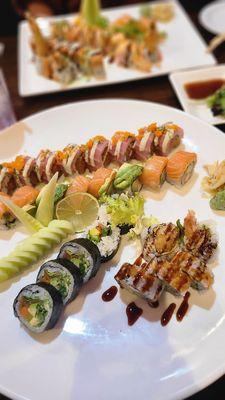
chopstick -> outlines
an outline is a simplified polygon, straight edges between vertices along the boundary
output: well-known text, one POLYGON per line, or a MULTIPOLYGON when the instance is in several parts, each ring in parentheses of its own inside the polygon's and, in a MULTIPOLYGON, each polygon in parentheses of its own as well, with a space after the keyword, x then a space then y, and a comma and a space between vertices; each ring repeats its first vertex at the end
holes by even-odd
POLYGON ((224 41, 225 41, 225 32, 223 33, 218 35, 212 39, 209 43, 209 44, 207 48, 207 52, 209 53, 213 51, 224 41))

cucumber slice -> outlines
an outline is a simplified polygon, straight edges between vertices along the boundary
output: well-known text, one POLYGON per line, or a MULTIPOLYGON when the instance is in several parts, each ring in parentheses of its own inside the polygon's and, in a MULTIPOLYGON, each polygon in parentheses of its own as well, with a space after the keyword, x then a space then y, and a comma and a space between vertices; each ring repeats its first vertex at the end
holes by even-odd
POLYGON ((61 237, 55 233, 53 232, 55 231, 46 230, 42 230, 40 236, 42 239, 47 240, 45 241, 51 243, 52 247, 55 243, 56 244, 60 243, 61 239, 61 237))
MULTIPOLYGON (((10 262, 7 257, 2 259, 1 258, 0 268, 0 272, 6 273, 8 278, 9 277, 12 276, 18 273, 20 270, 17 266, 10 262)), ((1 277, 0 279, 1 281, 1 277)))
POLYGON ((49 225, 50 228, 58 228, 67 234, 71 234, 74 233, 73 225, 68 221, 64 220, 52 220, 50 224, 49 225))
POLYGON ((5 271, 1 270, 1 266, 0 269, 0 282, 2 282, 8 279, 9 277, 9 276, 5 271))
POLYGON ((38 254, 30 251, 22 250, 22 249, 20 250, 16 249, 18 250, 14 250, 10 255, 10 257, 13 256, 15 256, 19 258, 23 259, 27 261, 27 263, 32 263, 36 262, 39 257, 38 254))
POLYGON ((36 214, 36 218, 42 225, 47 227, 52 220, 54 215, 54 198, 58 177, 58 173, 56 173, 52 178, 49 183, 45 186, 42 192, 41 198, 38 206, 36 214))
MULTIPOLYGON (((7 258, 7 260, 11 265, 16 267, 20 270, 24 269, 27 265, 27 260, 25 258, 19 257, 18 257, 14 254, 10 254, 7 258)), ((0 260, 0 264, 1 266, 1 262, 0 260)))

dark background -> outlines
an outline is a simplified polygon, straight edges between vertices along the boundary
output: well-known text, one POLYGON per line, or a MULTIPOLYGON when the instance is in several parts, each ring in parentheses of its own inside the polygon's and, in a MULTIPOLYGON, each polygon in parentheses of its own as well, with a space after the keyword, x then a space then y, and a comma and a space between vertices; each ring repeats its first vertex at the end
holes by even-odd
MULTIPOLYGON (((65 104, 71 102, 91 99, 96 98, 129 98, 147 100, 169 105, 177 108, 181 107, 166 76, 135 82, 131 82, 110 86, 106 86, 99 88, 91 88, 73 92, 60 93, 23 99, 18 95, 17 84, 17 39, 16 35, 19 18, 12 6, 10 0, 0 0, 0 40, 6 45, 5 54, 0 63, 4 71, 13 104, 18 120, 34 113, 56 105, 65 104)), ((207 388, 188 399, 190 400, 221 400, 225 399, 225 377, 223 377, 207 388)), ((190 1, 186 0, 180 1, 197 27, 197 28, 207 43, 213 36, 202 28, 198 22, 198 13, 201 8, 211 1, 197 0, 190 1)), ((102 0, 103 6, 108 7, 136 3, 139 1, 126 0, 102 0)), ((219 63, 225 63, 225 44, 223 44, 214 53, 219 63)), ((6 400, 6 397, 0 395, 0 400, 6 400)), ((221 125, 220 128, 225 132, 225 125, 221 125)), ((75 5, 74 9, 79 8, 75 5)))

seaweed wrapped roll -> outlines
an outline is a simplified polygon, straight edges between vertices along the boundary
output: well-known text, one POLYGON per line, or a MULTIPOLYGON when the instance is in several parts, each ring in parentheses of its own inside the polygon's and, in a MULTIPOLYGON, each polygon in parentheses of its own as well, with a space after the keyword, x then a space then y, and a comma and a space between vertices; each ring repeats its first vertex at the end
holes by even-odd
POLYGON ((60 293, 62 297, 64 305, 70 302, 76 298, 82 286, 83 280, 79 268, 74 265, 73 263, 68 260, 64 259, 57 259, 48 261, 42 265, 38 274, 37 279, 37 283, 42 282, 50 284, 56 288, 60 293))
POLYGON ((53 286, 49 284, 45 283, 29 284, 21 290, 15 299, 13 305, 14 311, 14 315, 19 319, 21 323, 31 331, 36 333, 40 333, 46 330, 53 328, 57 322, 59 318, 63 308, 63 303, 62 298, 58 290, 53 286))
POLYGON ((91 240, 83 238, 79 238, 66 243, 65 243, 60 250, 58 258, 62 259, 66 259, 70 261, 78 267, 80 271, 84 284, 89 280, 96 275, 100 267, 101 261, 101 255, 98 248, 91 240))

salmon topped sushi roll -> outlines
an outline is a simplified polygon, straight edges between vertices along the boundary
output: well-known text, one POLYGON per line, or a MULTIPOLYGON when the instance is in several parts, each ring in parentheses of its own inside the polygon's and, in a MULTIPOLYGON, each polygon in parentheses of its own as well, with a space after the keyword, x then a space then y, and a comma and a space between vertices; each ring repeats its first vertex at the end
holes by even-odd
POLYGON ((155 148, 155 152, 159 155, 163 156, 167 156, 174 148, 178 147, 181 142, 184 133, 182 128, 179 127, 179 126, 172 123, 166 123, 154 130, 155 135, 154 144, 155 148))
POLYGON ((87 166, 90 171, 94 171, 102 167, 108 163, 107 157, 109 149, 110 143, 111 142, 104 137, 102 136, 95 136, 95 137, 89 140, 86 145, 85 155, 85 159, 87 166))
POLYGON ((166 178, 166 168, 168 160, 166 157, 159 156, 153 155, 145 164, 143 171, 139 178, 140 182, 147 187, 151 189, 155 190, 160 188, 164 182, 166 178))
POLYGON ((28 204, 33 204, 36 200, 37 197, 39 193, 39 190, 31 186, 24 186, 19 188, 12 194, 11 201, 15 204, 20 207, 23 207, 28 204))
POLYGON ((125 162, 129 161, 132 157, 134 144, 135 142, 135 135, 129 132, 125 131, 116 131, 111 140, 110 153, 113 161, 117 162, 121 165, 125 162))
POLYGON ((88 191, 89 183, 90 185, 90 180, 82 175, 77 175, 74 179, 73 181, 69 187, 66 193, 66 195, 69 195, 73 193, 81 192, 83 193, 88 191))
POLYGON ((92 179, 89 184, 88 191, 88 192, 94 196, 94 197, 99 198, 101 194, 101 189, 104 188, 104 192, 107 192, 111 186, 111 184, 115 176, 116 172, 111 169, 101 168, 95 172, 92 179))
POLYGON ((63 165, 65 172, 69 175, 71 175, 75 173, 83 174, 84 173, 86 169, 85 154, 85 146, 81 145, 82 146, 70 144, 64 148, 63 152, 65 156, 63 160, 63 165))
POLYGON ((133 150, 133 157, 138 160, 142 161, 146 161, 153 153, 154 147, 154 140, 155 136, 154 133, 154 129, 156 126, 156 124, 152 124, 148 126, 143 128, 139 128, 138 134, 136 138, 133 150))
POLYGON ((197 161, 197 157, 196 153, 193 153, 184 151, 180 151, 172 155, 167 164, 166 171, 166 180, 173 185, 180 186, 181 186, 188 182, 188 181, 191 177, 193 173, 195 165, 197 161))

